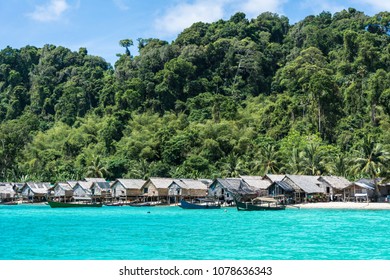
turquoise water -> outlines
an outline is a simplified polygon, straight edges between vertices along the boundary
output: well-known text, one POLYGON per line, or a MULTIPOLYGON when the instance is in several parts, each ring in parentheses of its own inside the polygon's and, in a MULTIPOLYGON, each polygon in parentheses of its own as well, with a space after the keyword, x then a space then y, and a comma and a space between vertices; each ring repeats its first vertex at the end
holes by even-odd
POLYGON ((153 260, 238 260, 242 259, 253 260, 257 259, 272 260, 390 260, 390 211, 382 210, 348 210, 290 209, 283 211, 239 212, 234 208, 211 210, 185 210, 178 207, 111 207, 76 209, 52 209, 46 205, 21 205, 17 206, 0 206, 0 260, 136 260, 140 259, 153 260))

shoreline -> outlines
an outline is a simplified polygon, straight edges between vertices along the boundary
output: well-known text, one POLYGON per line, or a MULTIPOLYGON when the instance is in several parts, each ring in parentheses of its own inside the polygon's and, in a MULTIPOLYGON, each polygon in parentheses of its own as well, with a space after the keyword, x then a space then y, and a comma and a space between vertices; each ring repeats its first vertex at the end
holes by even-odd
POLYGON ((374 210, 390 210, 390 203, 385 203, 369 202, 371 203, 363 202, 318 202, 316 203, 308 203, 292 205, 288 205, 287 208, 291 208, 292 209, 296 208, 301 209, 351 209, 374 210))

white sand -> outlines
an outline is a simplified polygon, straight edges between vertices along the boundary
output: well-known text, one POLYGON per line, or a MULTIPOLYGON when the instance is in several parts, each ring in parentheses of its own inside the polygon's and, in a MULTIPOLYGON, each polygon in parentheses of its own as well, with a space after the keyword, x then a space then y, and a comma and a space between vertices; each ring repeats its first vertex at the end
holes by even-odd
POLYGON ((371 203, 363 202, 325 202, 319 203, 311 203, 299 204, 288 206, 288 208, 314 209, 326 208, 327 209, 360 209, 381 210, 390 210, 390 203, 379 203, 369 202, 371 203))

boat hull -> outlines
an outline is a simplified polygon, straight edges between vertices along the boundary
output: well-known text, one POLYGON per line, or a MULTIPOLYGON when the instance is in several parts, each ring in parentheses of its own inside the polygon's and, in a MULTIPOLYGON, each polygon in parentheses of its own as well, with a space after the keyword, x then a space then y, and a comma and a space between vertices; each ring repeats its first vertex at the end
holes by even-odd
POLYGON ((63 202, 49 201, 48 204, 49 204, 51 208, 76 208, 93 207, 102 207, 102 204, 98 203, 67 203, 63 202))
POLYGON ((184 209, 220 209, 221 207, 222 206, 212 203, 214 204, 202 204, 190 203, 185 200, 181 200, 179 206, 184 209))
POLYGON ((285 206, 283 205, 258 205, 247 202, 248 203, 236 201, 236 206, 238 211, 270 211, 281 210, 285 210, 285 206))

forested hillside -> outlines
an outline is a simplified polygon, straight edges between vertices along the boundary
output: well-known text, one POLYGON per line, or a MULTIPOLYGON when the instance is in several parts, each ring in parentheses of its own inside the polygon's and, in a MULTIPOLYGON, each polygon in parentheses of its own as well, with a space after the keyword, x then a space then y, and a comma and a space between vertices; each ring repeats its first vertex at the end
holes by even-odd
POLYGON ((291 25, 286 17, 270 13, 264 13, 249 21, 243 13, 237 13, 228 20, 222 20, 212 23, 196 23, 184 31, 171 43, 157 39, 124 39, 119 42, 125 48, 113 67, 102 58, 89 54, 84 47, 76 53, 62 46, 45 45, 41 48, 28 46, 18 49, 9 47, 0 51, 0 181, 60 181, 95 176, 110 178, 144 178, 155 176, 201 178, 230 177, 240 174, 261 175, 268 173, 311 174, 329 174, 346 176, 351 179, 363 177, 389 177, 390 116, 390 12, 384 12, 371 17, 352 8, 333 14, 324 12, 291 25), (129 52, 134 42, 140 53, 134 56, 129 52))

